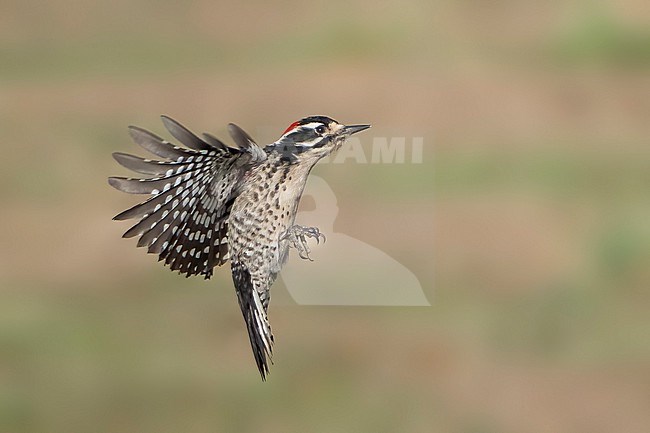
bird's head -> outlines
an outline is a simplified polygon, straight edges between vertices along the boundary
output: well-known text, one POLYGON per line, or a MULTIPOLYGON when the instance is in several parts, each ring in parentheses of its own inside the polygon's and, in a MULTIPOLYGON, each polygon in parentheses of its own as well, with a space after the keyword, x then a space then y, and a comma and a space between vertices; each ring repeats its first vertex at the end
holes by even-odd
POLYGON ((294 156, 313 156, 319 158, 323 157, 338 149, 344 142, 351 135, 369 128, 371 125, 344 125, 326 116, 309 116, 295 122, 290 125, 279 139, 275 142, 273 146, 281 151, 294 156))

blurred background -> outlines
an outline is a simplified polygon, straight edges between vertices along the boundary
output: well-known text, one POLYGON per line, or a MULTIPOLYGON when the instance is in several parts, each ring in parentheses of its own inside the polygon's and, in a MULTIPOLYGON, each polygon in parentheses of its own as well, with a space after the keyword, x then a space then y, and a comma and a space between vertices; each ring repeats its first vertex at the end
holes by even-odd
POLYGON ((0 186, 0 432, 460 432, 464 433, 569 432, 646 432, 650 427, 650 322, 648 318, 650 272, 650 11, 646 1, 404 1, 227 2, 11 0, 0 2, 0 127, 3 156, 0 186), (110 158, 111 151, 145 154, 130 141, 125 127, 133 123, 167 137, 157 115, 164 113, 178 119, 196 132, 209 131, 225 139, 227 122, 238 122, 263 144, 274 140, 290 122, 309 114, 326 114, 344 122, 375 125, 360 141, 368 149, 374 137, 424 137, 423 164, 323 164, 315 170, 335 191, 340 212, 333 228, 388 253, 417 276, 432 307, 325 307, 296 305, 280 282, 274 286, 270 317, 276 337, 275 364, 267 384, 259 382, 228 270, 221 269, 210 282, 174 275, 120 235, 130 226, 110 218, 138 200, 109 188, 106 176, 127 174, 110 158))

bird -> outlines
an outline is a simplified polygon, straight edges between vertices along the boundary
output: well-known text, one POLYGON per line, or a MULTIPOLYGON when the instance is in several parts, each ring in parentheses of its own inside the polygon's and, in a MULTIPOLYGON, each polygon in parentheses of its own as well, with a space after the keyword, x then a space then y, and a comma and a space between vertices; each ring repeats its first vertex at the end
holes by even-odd
POLYGON ((289 254, 291 248, 296 250, 300 258, 311 260, 307 238, 314 238, 318 245, 325 236, 315 227, 306 227, 295 224, 297 209, 309 174, 318 161, 339 149, 349 136, 370 128, 368 124, 344 125, 327 116, 308 116, 290 124, 277 140, 261 147, 243 129, 232 123, 227 126, 234 145, 228 145, 207 132, 200 137, 170 117, 163 115, 161 119, 165 128, 181 145, 174 144, 142 128, 130 125, 129 134, 134 142, 160 159, 148 159, 120 152, 113 153, 113 158, 124 167, 146 177, 140 178, 108 177, 109 185, 123 192, 149 195, 148 199, 116 215, 113 220, 137 219, 137 223, 123 234, 124 238, 138 237, 137 246, 144 247, 172 270, 189 277, 197 274, 209 280, 215 267, 230 263, 233 284, 246 326, 255 362, 263 382, 267 379, 273 353, 274 339, 268 317, 270 290, 289 254))

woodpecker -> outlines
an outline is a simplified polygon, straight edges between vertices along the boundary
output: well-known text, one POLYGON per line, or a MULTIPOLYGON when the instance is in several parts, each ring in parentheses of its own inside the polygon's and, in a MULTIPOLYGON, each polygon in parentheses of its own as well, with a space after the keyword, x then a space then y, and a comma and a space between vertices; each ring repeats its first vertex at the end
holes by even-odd
POLYGON ((129 132, 134 142, 162 160, 153 160, 119 152, 113 153, 114 159, 121 165, 135 172, 153 177, 137 178, 109 177, 109 184, 122 192, 151 195, 148 199, 116 215, 113 220, 139 219, 122 237, 129 238, 139 236, 137 247, 145 247, 173 270, 187 276, 202 275, 209 280, 215 267, 230 261, 232 277, 238 300, 246 325, 254 357, 263 381, 269 373, 274 341, 267 315, 271 287, 287 258, 290 248, 295 248, 301 258, 311 260, 306 238, 313 238, 319 243, 324 236, 318 229, 294 224, 298 206, 310 171, 319 160, 335 151, 353 134, 368 129, 370 125, 344 125, 326 116, 309 116, 292 123, 276 141, 261 148, 243 129, 231 123, 227 128, 236 146, 227 145, 212 135, 205 133, 200 138, 170 117, 162 116, 162 122, 169 133, 184 146, 177 146, 142 128, 131 126, 129 132))

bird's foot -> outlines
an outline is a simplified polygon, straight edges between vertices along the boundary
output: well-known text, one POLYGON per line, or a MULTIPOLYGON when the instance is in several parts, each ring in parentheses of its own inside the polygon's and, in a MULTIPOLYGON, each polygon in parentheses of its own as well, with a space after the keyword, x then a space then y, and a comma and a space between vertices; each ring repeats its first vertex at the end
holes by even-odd
POLYGON ((322 236, 323 242, 326 240, 325 236, 315 227, 305 227, 298 225, 294 225, 287 230, 279 240, 286 240, 289 242, 289 246, 296 248, 300 258, 313 261, 309 255, 311 251, 308 246, 306 238, 316 238, 318 245, 322 236))

